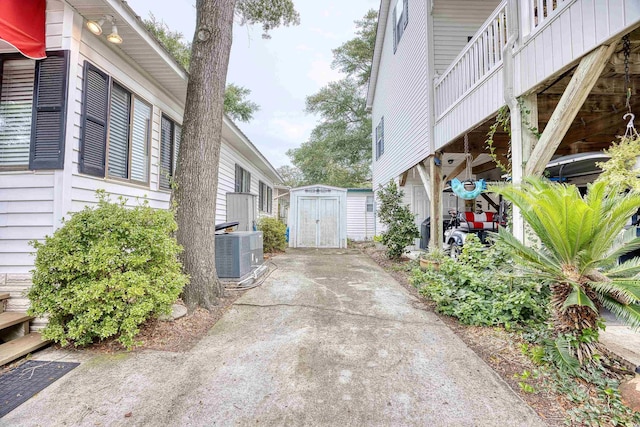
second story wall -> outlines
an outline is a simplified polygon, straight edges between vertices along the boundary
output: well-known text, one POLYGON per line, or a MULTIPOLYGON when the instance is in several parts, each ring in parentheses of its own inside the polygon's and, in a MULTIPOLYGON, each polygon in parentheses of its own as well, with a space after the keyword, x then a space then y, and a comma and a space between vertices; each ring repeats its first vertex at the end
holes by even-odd
POLYGON ((373 142, 373 183, 374 189, 400 174, 426 157, 429 152, 429 117, 427 65, 427 36, 426 32, 427 2, 420 0, 391 0, 388 14, 375 90, 372 104, 373 142), (394 50, 394 10, 399 4, 406 5, 407 13, 407 24, 394 50), (383 120, 383 153, 377 153, 376 128, 383 120))

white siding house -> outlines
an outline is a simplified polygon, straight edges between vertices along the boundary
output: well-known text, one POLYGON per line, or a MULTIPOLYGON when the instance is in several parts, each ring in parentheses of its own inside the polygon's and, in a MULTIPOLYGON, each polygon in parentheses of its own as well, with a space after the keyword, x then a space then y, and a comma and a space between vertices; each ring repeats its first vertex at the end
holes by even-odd
MULTIPOLYGON (((24 58, 8 43, 0 41, 0 65, 3 69, 0 95, 0 123, 6 123, 8 106, 27 101, 18 118, 29 125, 33 114, 33 126, 22 126, 18 140, 13 127, 0 125, 0 292, 11 292, 8 311, 23 311, 28 304, 22 293, 30 285, 33 256, 28 241, 43 238, 59 227, 64 216, 96 201, 95 190, 104 189, 115 197, 126 196, 132 205, 145 196, 154 208, 168 208, 170 199, 169 176, 174 173, 176 153, 179 146, 188 75, 144 28, 136 14, 122 0, 46 0, 46 59, 36 61, 24 58), (98 20, 105 15, 113 16, 123 43, 116 45, 90 32, 86 27, 87 20, 98 20), (21 85, 24 93, 31 94, 36 86, 35 100, 11 94, 21 85), (9 144, 16 140, 23 145, 9 144)), ((211 215, 212 222, 226 221, 226 193, 240 191, 252 192, 258 199, 258 215, 276 215, 272 201, 274 187, 281 183, 281 178, 269 162, 230 119, 224 118, 217 203, 217 211, 211 215)))
POLYGON ((376 210, 374 200, 373 189, 364 189, 356 188, 354 189, 348 189, 346 198, 347 206, 347 238, 356 241, 372 240, 376 232, 376 210))
MULTIPOLYGON (((626 86, 633 87, 632 111, 640 111, 640 98, 636 89, 640 84, 640 0, 382 0, 381 4, 367 102, 372 114, 373 188, 395 179, 404 188, 406 200, 410 202, 417 221, 427 212, 433 217, 431 235, 441 235, 443 203, 441 190, 447 181, 465 173, 466 153, 472 156, 472 172, 462 178, 501 177, 493 158, 487 155, 486 136, 500 108, 509 104, 512 136, 499 129, 492 140, 498 160, 513 163, 512 180, 518 183, 525 174, 540 174, 553 156, 605 149, 625 129, 621 114, 625 110, 626 86), (629 63, 631 86, 625 83, 625 61, 629 63), (539 141, 529 128, 542 131, 539 141), (424 194, 417 194, 414 185, 423 186, 424 194), (422 205, 425 195, 428 200, 429 210, 422 205)), ((522 231, 518 218, 514 219, 519 235, 522 231)))

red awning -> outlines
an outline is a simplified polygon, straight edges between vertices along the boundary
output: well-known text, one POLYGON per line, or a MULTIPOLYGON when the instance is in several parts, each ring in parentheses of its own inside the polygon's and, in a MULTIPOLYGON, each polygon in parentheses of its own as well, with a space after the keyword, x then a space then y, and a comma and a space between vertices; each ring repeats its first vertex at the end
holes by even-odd
POLYGON ((45 18, 46 0, 0 0, 0 38, 13 46, 21 52, 24 56, 34 59, 42 59, 46 57, 45 48, 45 18))

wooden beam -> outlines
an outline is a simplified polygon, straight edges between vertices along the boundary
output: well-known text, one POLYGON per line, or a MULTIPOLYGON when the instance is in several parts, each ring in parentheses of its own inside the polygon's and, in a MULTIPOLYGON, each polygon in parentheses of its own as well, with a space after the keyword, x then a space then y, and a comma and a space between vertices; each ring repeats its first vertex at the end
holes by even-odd
POLYGON ((426 169, 425 165, 421 162, 416 165, 416 167, 418 171, 424 187, 428 198, 431 199, 431 186, 430 177, 426 169))
POLYGON ((526 166, 526 175, 541 175, 550 160, 563 139, 567 131, 602 72, 612 54, 615 50, 617 43, 613 43, 608 46, 604 45, 594 50, 582 59, 542 135, 535 147, 526 166))
POLYGON ((443 186, 442 171, 441 166, 436 165, 434 161, 436 158, 430 158, 431 163, 430 168, 430 173, 431 193, 433 197, 430 197, 430 215, 431 219, 430 230, 431 237, 429 246, 432 248, 442 248, 443 240, 442 197, 443 186))
POLYGON ((467 162, 465 158, 461 163, 456 166, 451 172, 443 177, 444 180, 450 180, 455 178, 466 169, 467 162))
POLYGON ((400 187, 404 187, 406 184, 407 179, 409 171, 407 170, 401 175, 400 180, 400 187))

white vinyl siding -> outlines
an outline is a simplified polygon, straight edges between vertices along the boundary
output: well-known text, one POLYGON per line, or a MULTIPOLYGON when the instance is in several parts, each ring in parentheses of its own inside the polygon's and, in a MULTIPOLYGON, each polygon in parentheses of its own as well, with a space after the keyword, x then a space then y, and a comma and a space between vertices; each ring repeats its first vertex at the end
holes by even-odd
POLYGON ((371 240, 375 234, 375 224, 376 216, 374 211, 373 196, 373 192, 347 191, 347 237, 352 240, 357 241, 371 240))
POLYGON ((452 62, 468 43, 470 37, 474 36, 477 31, 499 4, 501 0, 436 0, 434 5, 433 16, 434 60, 436 73, 440 74, 445 71, 452 62))
POLYGON ((29 153, 30 147, 34 84, 35 68, 35 61, 28 59, 14 59, 4 60, 0 57, 2 66, 0 96, 0 167, 14 167, 27 166, 29 162, 29 153))
MULTIPOLYGON (((384 115, 384 154, 372 163, 373 188, 377 188, 379 184, 385 184, 391 179, 396 177, 428 156, 430 150, 428 87, 431 81, 427 74, 427 51, 426 18, 428 2, 420 0, 408 0, 408 6, 410 23, 404 30, 401 45, 394 54, 393 49, 392 12, 388 16, 374 98, 372 104, 372 122, 376 127, 384 115)), ((372 136, 372 153, 375 160, 376 149, 375 130, 372 136)))

